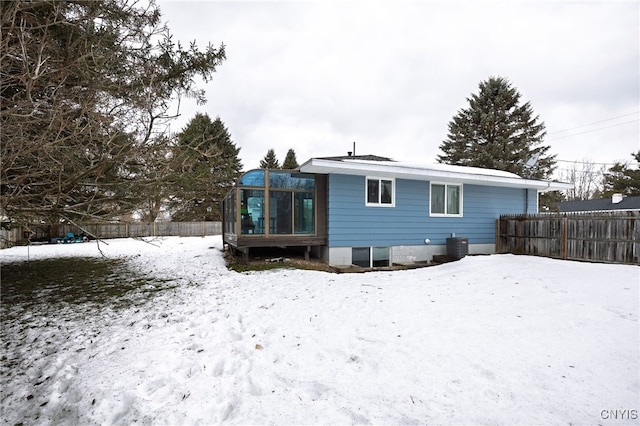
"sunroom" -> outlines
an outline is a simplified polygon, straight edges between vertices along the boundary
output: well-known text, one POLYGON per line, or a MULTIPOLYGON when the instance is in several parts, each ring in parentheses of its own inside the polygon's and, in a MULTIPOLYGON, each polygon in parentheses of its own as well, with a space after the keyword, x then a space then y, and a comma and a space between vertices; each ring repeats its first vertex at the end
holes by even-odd
POLYGON ((327 244, 326 221, 326 175, 319 175, 283 170, 255 169, 244 173, 223 201, 223 243, 243 253, 243 257, 247 258, 251 247, 305 247, 305 258, 316 248, 327 244))

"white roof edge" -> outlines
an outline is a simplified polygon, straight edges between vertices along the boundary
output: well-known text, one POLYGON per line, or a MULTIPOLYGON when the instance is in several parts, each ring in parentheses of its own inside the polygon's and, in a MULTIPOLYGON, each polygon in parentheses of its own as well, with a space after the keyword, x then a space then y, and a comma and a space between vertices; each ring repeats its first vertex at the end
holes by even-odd
POLYGON ((300 166, 300 172, 327 174, 331 173, 353 175, 377 175, 383 177, 390 177, 419 180, 439 181, 485 185, 536 189, 542 192, 572 189, 574 184, 541 180, 525 179, 512 173, 496 170, 459 166, 436 165, 432 166, 426 165, 420 165, 398 162, 369 161, 361 160, 336 160, 312 158, 300 166))

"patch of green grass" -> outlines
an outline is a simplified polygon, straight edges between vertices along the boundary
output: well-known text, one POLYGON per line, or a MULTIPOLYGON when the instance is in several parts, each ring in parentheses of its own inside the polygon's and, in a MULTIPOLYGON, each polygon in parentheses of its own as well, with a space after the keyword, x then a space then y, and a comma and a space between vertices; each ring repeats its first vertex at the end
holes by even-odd
POLYGON ((147 291, 164 289, 165 280, 142 276, 128 269, 124 260, 93 258, 57 258, 26 262, 3 264, 0 269, 0 291, 2 295, 2 304, 6 306, 18 304, 47 303, 47 304, 66 303, 72 304, 95 303, 99 304, 119 302, 130 291, 142 288, 147 291))
POLYGON ((0 265, 0 306, 2 354, 0 361, 0 383, 10 383, 15 376, 25 374, 24 369, 34 368, 40 361, 34 361, 35 354, 51 355, 55 359, 54 354, 72 348, 85 349, 83 342, 96 338, 109 321, 117 321, 121 316, 112 314, 131 308, 137 309, 153 299, 160 292, 177 286, 173 280, 160 279, 131 270, 126 261, 100 258, 58 258, 0 265))

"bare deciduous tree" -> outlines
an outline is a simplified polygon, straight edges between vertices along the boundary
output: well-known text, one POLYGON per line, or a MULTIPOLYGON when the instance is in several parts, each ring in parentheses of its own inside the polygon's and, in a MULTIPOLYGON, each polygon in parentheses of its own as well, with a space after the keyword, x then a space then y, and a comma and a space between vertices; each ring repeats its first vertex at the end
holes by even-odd
POLYGON ((599 165, 589 160, 585 159, 582 161, 576 161, 560 172, 561 180, 575 184, 574 188, 566 191, 565 198, 570 201, 579 200, 585 200, 592 199, 594 195, 601 190, 602 181, 605 169, 603 165, 599 165))

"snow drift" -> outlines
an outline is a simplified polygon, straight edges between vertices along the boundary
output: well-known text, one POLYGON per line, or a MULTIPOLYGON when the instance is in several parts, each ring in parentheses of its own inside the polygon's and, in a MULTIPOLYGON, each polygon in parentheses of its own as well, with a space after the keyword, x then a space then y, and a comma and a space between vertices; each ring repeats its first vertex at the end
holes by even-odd
MULTIPOLYGON (((2 305, 3 316, 19 314, 21 320, 2 325, 2 418, 6 424, 348 424, 594 424, 612 421, 611 413, 627 410, 614 424, 637 422, 640 397, 638 301, 639 268, 634 266, 591 264, 512 255, 468 257, 454 263, 416 270, 342 275, 289 269, 239 274, 225 269, 219 237, 195 238, 172 237, 148 243, 132 239, 113 240, 99 246, 108 258, 125 257, 131 268, 180 284, 118 309, 110 306, 68 305, 43 310, 2 305), (20 360, 9 368, 7 360, 20 360)), ((100 256, 95 242, 75 245, 18 247, 0 251, 2 263, 33 259, 69 256, 100 256)))

